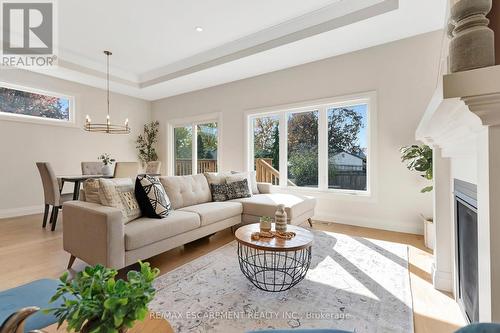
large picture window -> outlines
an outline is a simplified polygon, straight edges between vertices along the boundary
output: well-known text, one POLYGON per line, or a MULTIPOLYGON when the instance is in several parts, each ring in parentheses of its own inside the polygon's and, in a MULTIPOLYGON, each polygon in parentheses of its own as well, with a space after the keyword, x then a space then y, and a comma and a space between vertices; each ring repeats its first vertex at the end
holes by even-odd
POLYGON ((370 112, 372 112, 375 94, 360 96, 323 100, 316 103, 312 102, 310 106, 304 105, 276 110, 248 113, 249 143, 249 168, 255 170, 258 182, 265 182, 284 187, 303 188, 369 194, 370 186, 370 112))
POLYGON ((194 122, 187 124, 173 126, 173 174, 177 176, 208 172, 218 172, 218 153, 219 131, 217 121, 203 121, 201 122, 194 122))
POLYGON ((0 83, 0 117, 14 120, 29 121, 43 121, 64 124, 72 123, 74 118, 73 113, 72 97, 60 95, 54 93, 44 92, 15 86, 7 85, 0 83))

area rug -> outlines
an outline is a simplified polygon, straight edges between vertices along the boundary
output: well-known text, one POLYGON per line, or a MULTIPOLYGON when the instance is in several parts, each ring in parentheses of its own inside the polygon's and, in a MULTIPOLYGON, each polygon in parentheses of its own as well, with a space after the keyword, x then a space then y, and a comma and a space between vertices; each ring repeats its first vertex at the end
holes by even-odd
POLYGON ((277 293, 261 291, 248 281, 240 271, 237 255, 237 243, 234 241, 185 265, 158 278, 155 282, 156 296, 149 308, 155 316, 160 316, 168 320, 176 332, 244 332, 257 329, 292 328, 333 328, 356 332, 413 332, 413 319, 408 264, 408 249, 406 245, 313 230, 315 238, 312 250, 313 255, 310 269, 305 279, 290 290, 277 293))

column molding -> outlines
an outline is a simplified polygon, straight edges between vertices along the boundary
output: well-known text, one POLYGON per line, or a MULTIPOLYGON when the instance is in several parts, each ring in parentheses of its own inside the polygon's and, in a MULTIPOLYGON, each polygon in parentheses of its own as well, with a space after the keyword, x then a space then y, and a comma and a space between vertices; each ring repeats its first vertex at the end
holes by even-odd
POLYGON ((432 271, 433 284, 436 289, 452 292, 454 291, 454 282, 453 278, 454 264, 454 257, 453 253, 454 245, 454 239, 453 235, 454 229, 453 207, 450 200, 452 189, 451 180, 450 159, 442 157, 440 146, 434 145, 433 150, 433 161, 434 189, 433 193, 434 209, 434 225, 436 238, 435 242, 434 257, 434 261, 432 271))

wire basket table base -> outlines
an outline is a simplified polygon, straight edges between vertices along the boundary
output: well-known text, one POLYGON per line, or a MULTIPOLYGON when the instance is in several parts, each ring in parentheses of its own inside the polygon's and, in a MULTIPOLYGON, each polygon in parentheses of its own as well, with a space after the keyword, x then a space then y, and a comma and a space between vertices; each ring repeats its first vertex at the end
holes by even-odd
POLYGON ((288 290, 296 285, 305 278, 311 262, 311 246, 293 251, 269 251, 253 248, 245 245, 238 242, 238 256, 240 268, 242 272, 253 285, 262 290, 272 292, 279 292, 288 290))

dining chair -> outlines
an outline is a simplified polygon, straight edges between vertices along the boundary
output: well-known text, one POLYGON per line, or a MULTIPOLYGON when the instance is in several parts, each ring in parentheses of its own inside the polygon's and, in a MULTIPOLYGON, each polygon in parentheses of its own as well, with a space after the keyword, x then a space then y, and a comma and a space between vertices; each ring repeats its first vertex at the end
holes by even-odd
POLYGON ((42 227, 45 229, 50 208, 52 205, 52 211, 50 221, 52 231, 56 230, 55 229, 59 211, 62 207, 63 202, 72 200, 72 193, 61 194, 61 188, 58 181, 56 176, 50 164, 46 162, 37 162, 36 165, 39 171, 41 177, 44 193, 44 197, 45 205, 43 221, 42 227))
POLYGON ((139 166, 140 168, 139 162, 115 162, 114 178, 128 178, 135 179, 137 175, 139 172, 139 166))
POLYGON ((151 162, 147 162, 145 172, 147 174, 160 174, 161 162, 162 161, 149 161, 151 162))
POLYGON ((98 161, 94 161, 90 162, 81 162, 81 165, 82 175, 101 175, 102 173, 103 163, 98 161))

